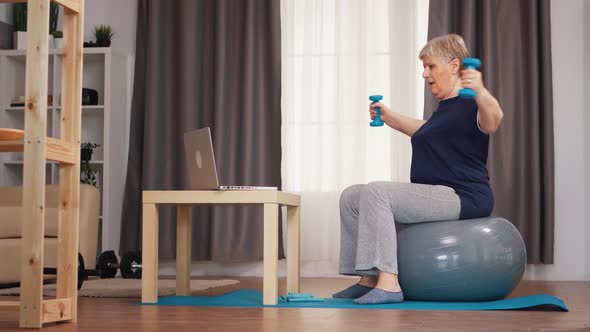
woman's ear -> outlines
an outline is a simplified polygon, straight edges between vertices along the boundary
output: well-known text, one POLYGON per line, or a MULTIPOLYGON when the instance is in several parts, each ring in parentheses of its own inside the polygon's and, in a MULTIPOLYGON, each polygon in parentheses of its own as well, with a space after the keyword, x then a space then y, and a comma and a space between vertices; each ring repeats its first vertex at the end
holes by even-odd
POLYGON ((455 74, 460 70, 461 66, 461 62, 460 60, 455 58, 450 63, 452 69, 452 73, 455 74))

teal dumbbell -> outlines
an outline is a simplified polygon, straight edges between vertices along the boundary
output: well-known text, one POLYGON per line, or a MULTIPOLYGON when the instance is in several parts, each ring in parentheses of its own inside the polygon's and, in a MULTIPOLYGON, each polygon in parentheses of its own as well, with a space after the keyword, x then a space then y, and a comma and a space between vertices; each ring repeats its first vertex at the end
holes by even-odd
MULTIPOLYGON (((383 126, 384 122, 381 119, 380 107, 375 107, 376 115, 372 122, 370 122, 370 126, 375 127, 383 126)), ((368 97, 372 102, 372 104, 378 102, 383 99, 383 96, 379 95, 372 95, 368 97)))
MULTIPOLYGON (((479 59, 475 58, 466 58, 464 59, 463 60, 463 66, 467 69, 477 69, 481 66, 481 62, 479 59)), ((462 98, 470 99, 474 99, 476 96, 476 92, 473 90, 468 88, 464 88, 459 90, 459 96, 462 98)))

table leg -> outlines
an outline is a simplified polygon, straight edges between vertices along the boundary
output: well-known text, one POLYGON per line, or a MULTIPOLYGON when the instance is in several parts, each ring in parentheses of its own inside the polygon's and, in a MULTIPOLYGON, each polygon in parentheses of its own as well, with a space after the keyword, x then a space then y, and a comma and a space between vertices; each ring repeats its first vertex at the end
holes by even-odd
POLYGON ((278 220, 278 204, 264 204, 264 232, 263 263, 264 267, 263 286, 263 305, 273 305, 277 304, 278 290, 278 278, 277 274, 278 270, 278 233, 279 229, 278 220))
POLYGON ((182 296, 186 296, 190 295, 191 289, 190 290, 191 267, 191 205, 177 205, 177 222, 176 267, 176 295, 182 296))
POLYGON ((288 206, 287 209, 287 291, 297 293, 300 291, 300 206, 288 206))
POLYGON ((158 295, 158 212, 158 208, 156 204, 151 203, 149 204, 143 204, 143 227, 142 244, 142 303, 156 303, 158 295))

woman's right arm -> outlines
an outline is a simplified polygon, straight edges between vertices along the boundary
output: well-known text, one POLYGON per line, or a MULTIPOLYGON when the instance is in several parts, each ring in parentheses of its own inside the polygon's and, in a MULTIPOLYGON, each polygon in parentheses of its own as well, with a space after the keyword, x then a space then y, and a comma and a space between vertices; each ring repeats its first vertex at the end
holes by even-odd
POLYGON ((381 103, 374 103, 370 105, 370 115, 372 120, 376 116, 375 107, 380 107, 381 118, 383 122, 392 128, 405 134, 411 137, 427 120, 421 120, 403 115, 402 114, 391 111, 388 107, 381 103))

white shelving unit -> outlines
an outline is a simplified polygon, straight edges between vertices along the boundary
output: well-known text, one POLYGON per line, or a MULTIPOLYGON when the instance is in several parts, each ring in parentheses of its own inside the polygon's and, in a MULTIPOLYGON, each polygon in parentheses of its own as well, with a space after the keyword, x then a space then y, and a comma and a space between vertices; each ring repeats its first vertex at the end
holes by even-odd
MULTIPOLYGON (((98 91, 98 105, 82 105, 82 143, 88 142, 101 144, 94 152, 91 163, 98 171, 98 184, 101 194, 101 212, 100 235, 104 234, 99 241, 100 250, 117 249, 124 192, 127 152, 127 128, 128 86, 127 82, 129 57, 114 52, 109 48, 84 48, 83 65, 83 88, 89 88, 98 91)), ((25 50, 0 50, 0 127, 24 129, 24 106, 14 107, 10 104, 25 94, 25 50)), ((48 104, 47 137, 59 137, 61 109, 60 105, 61 69, 62 59, 60 50, 52 49, 49 53, 49 73, 48 92, 52 97, 48 104)), ((22 153, 2 153, 0 157, 0 185, 22 185, 23 157, 22 153)), ((47 161, 47 184, 58 183, 58 163, 47 161)))

